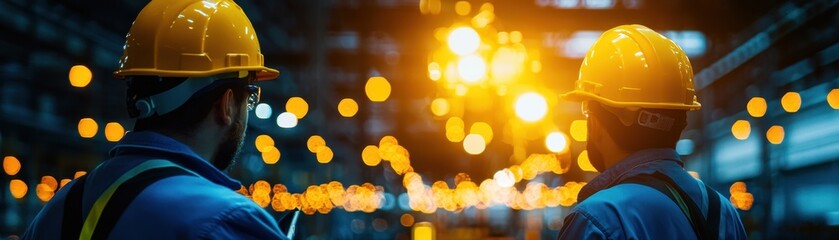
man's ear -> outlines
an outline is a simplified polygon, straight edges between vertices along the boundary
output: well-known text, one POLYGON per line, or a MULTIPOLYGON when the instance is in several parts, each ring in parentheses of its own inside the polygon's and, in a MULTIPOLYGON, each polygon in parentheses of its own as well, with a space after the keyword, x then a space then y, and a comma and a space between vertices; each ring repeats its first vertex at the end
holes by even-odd
POLYGON ((227 126, 231 125, 234 121, 237 110, 236 102, 234 94, 231 89, 227 89, 218 101, 214 106, 214 116, 217 123, 227 126))

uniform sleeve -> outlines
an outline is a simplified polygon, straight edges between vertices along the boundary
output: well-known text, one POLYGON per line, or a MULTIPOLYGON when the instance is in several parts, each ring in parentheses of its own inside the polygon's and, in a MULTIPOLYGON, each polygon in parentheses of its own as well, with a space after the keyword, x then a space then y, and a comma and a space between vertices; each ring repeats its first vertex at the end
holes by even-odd
POLYGON ((563 226, 557 239, 607 239, 602 227, 598 222, 589 215, 584 212, 574 211, 565 218, 563 226))
POLYGON ((201 233, 197 235, 197 239, 288 239, 285 235, 279 228, 277 222, 269 215, 265 211, 254 204, 242 204, 233 207, 222 213, 212 222, 202 227, 201 233))

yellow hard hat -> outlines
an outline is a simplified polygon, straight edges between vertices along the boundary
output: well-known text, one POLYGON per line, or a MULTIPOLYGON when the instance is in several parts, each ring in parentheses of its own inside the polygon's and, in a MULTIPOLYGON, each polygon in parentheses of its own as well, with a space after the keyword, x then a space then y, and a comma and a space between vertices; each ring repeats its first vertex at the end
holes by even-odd
POLYGON ((593 100, 608 106, 634 111, 641 108, 662 109, 697 110, 701 108, 694 89, 693 72, 690 61, 685 53, 677 44, 660 34, 642 25, 622 25, 604 32, 588 52, 581 66, 578 79, 575 83, 575 90, 563 95, 566 99, 577 101, 593 100))
POLYGON ((124 52, 119 61, 119 69, 113 73, 120 78, 128 76, 193 77, 205 77, 225 73, 247 71, 256 72, 256 80, 267 80, 277 78, 279 71, 264 66, 264 60, 254 28, 240 6, 230 0, 153 0, 140 12, 127 35, 124 52))

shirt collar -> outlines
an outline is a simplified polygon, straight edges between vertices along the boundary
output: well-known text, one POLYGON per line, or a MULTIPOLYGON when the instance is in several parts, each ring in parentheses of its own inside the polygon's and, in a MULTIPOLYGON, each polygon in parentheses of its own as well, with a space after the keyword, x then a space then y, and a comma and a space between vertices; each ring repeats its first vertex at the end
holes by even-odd
POLYGON ((610 167, 593 179, 582 188, 578 195, 578 200, 582 201, 599 191, 610 187, 619 183, 625 179, 642 174, 651 174, 655 172, 663 171, 667 164, 674 162, 678 164, 678 166, 682 166, 683 164, 678 154, 675 150, 666 148, 656 148, 652 149, 647 149, 636 152, 628 156, 614 165, 610 167))
POLYGON ((242 186, 240 182, 231 178, 215 167, 208 161, 199 156, 188 146, 174 139, 162 134, 150 131, 128 132, 119 143, 109 151, 109 156, 112 158, 120 156, 147 156, 151 159, 158 159, 165 156, 164 160, 168 160, 196 173, 202 177, 212 182, 229 188, 237 191, 242 186))

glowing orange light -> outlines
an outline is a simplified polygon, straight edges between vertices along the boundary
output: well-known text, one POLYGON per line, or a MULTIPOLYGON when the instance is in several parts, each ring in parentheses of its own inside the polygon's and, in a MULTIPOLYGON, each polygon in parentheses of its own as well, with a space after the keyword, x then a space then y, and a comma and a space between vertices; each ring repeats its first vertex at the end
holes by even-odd
POLYGON ((328 163, 332 160, 333 156, 333 152, 332 152, 331 148, 324 146, 325 147, 321 147, 321 149, 317 151, 316 156, 318 162, 324 164, 328 163))
POLYGON ((592 165, 588 156, 587 150, 584 150, 579 154, 578 159, 578 166, 579 166, 581 170, 586 171, 593 172, 597 172, 597 170, 592 165))
POLYGON ((792 113, 796 112, 800 109, 801 105, 801 97, 799 93, 795 92, 788 92, 782 97, 781 101, 783 109, 787 112, 792 113))
POLYGON ((443 98, 437 98, 432 101, 430 106, 432 113, 436 116, 443 116, 447 114, 450 110, 449 101, 443 98))
POLYGON ((16 157, 12 156, 5 156, 3 160, 3 166, 5 173, 11 176, 17 174, 21 168, 21 164, 19 160, 16 157))
POLYGON ((783 142, 785 133, 783 128, 784 127, 775 125, 769 128, 766 134, 766 137, 769 142, 773 144, 779 144, 783 142))
POLYGON ((74 87, 80 88, 85 87, 90 83, 92 78, 92 74, 91 70, 87 67, 83 65, 76 65, 71 67, 68 78, 69 78, 70 84, 74 87))
POLYGON ((391 92, 391 86, 387 79, 383 77, 372 77, 368 79, 368 80, 365 86, 365 90, 366 94, 371 101, 376 102, 384 102, 390 96, 391 92))
POLYGON ((747 110, 748 112, 752 117, 759 118, 764 116, 766 112, 767 108, 767 104, 764 98, 760 97, 752 97, 747 104, 747 110))
POLYGON ((122 138, 125 134, 125 130, 123 126, 119 123, 115 122, 111 122, 106 124, 105 129, 105 136, 107 141, 112 142, 117 142, 122 139, 122 138))
POLYGON ((344 98, 339 102, 338 107, 339 114, 344 117, 352 117, 358 112, 359 108, 359 107, 356 101, 350 98, 344 98))
POLYGON ((281 157, 281 152, 275 146, 271 145, 262 148, 262 157, 263 161, 267 164, 274 164, 278 162, 281 157))
POLYGON ((93 138, 96 134, 98 131, 98 125, 94 119, 90 118, 84 118, 79 121, 78 126, 78 131, 80 136, 84 138, 93 138))
POLYGON ((312 135, 307 141, 307 147, 310 152, 315 153, 322 147, 326 145, 325 141, 322 136, 316 135, 312 135))
POLYGON ((304 118, 307 114, 309 110, 309 106, 308 104, 303 98, 299 97, 291 97, 286 103, 286 111, 291 113, 299 119, 300 119, 304 118))
POLYGON ((839 109, 839 89, 832 89, 828 94, 826 99, 830 107, 834 109, 839 109))
POLYGON ((26 183, 18 179, 14 179, 10 181, 10 192, 14 198, 19 199, 23 198, 27 192, 28 190, 26 183))
POLYGON ((362 159, 366 166, 374 166, 378 165, 381 161, 382 160, 379 152, 379 148, 376 146, 372 145, 368 145, 363 149, 362 154, 362 159))
POLYGON ((74 178, 75 179, 76 179, 83 176, 87 174, 87 172, 85 171, 77 171, 76 173, 75 171, 74 178))
POLYGON ((256 148, 259 152, 264 152, 266 148, 266 147, 270 147, 275 145, 275 143, 272 137, 271 137, 267 135, 264 134, 257 136, 254 143, 256 148))
POLYGON ((749 136, 751 131, 751 127, 749 122, 745 120, 738 120, 732 125, 731 130, 732 134, 736 139, 743 140, 747 139, 749 136))
POLYGON ((574 140, 579 142, 583 141, 587 141, 587 120, 573 120, 570 126, 570 133, 572 137, 574 140))

